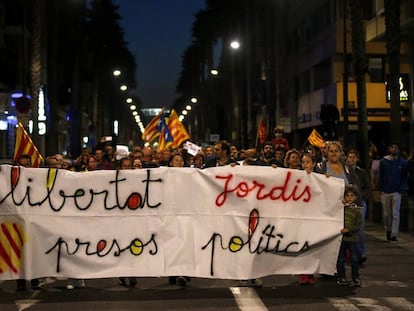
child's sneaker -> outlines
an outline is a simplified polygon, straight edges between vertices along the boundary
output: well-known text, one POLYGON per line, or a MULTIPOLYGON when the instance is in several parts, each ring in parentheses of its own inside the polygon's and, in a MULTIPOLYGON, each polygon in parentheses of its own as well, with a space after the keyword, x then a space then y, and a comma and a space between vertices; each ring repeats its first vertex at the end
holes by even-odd
POLYGON ((349 283, 346 278, 338 278, 337 280, 337 284, 340 285, 349 285, 349 283))

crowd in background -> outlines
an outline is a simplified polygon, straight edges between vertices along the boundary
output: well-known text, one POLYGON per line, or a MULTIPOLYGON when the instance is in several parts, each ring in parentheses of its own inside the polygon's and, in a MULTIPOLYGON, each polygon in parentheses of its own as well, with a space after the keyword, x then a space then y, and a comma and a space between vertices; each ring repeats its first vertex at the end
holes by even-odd
MULTIPOLYGON (((363 169, 359 165, 359 154, 357 150, 343 147, 339 141, 326 141, 320 146, 305 145, 300 149, 291 148, 287 139, 283 137, 283 130, 278 126, 274 130, 274 138, 254 148, 242 150, 224 140, 205 146, 196 154, 192 154, 184 148, 160 151, 152 147, 134 146, 130 152, 122 156, 116 153, 112 145, 102 141, 92 150, 84 147, 81 155, 75 159, 69 159, 59 154, 46 157, 43 167, 63 169, 79 172, 102 170, 155 168, 160 167, 191 167, 200 169, 228 165, 251 165, 268 166, 276 168, 302 169, 310 173, 318 173, 343 179, 347 190, 344 196, 345 215, 349 209, 348 221, 356 222, 353 226, 358 228, 357 232, 350 232, 346 226, 352 227, 351 223, 344 225, 344 250, 341 248, 337 269, 337 282, 341 285, 348 284, 344 272, 344 263, 347 259, 351 263, 352 278, 356 286, 362 285, 359 276, 359 266, 366 262, 364 227, 367 214, 367 207, 377 196, 383 206, 384 225, 386 232, 386 239, 394 243, 398 243, 399 218, 399 210, 401 202, 401 193, 407 190, 410 195, 414 195, 414 152, 408 153, 399 152, 397 143, 377 148, 374 144, 370 145, 369 154, 370 158, 369 167, 363 169), (353 209, 347 207, 357 207, 361 218, 357 220, 353 209)), ((170 284, 185 286, 190 279, 184 276, 170 277, 170 284)), ((315 283, 314 275, 301 275, 298 282, 303 285, 315 283)), ((30 167, 30 156, 23 154, 15 165, 30 167)), ((119 284, 125 286, 136 286, 135 278, 119 278, 119 284)), ((260 280, 243 280, 250 286, 260 286, 260 280)))

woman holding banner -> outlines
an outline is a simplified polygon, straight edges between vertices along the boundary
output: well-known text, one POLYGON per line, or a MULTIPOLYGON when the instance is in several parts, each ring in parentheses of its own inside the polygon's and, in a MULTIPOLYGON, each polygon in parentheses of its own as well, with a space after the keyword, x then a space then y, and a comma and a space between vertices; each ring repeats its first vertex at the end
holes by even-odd
MULTIPOLYGON (((301 163, 302 169, 308 174, 310 174, 315 171, 316 164, 316 160, 314 156, 310 153, 306 153, 302 155, 301 163)), ((310 284, 311 285, 315 284, 315 279, 313 274, 301 274, 299 278, 299 284, 302 285, 306 285, 310 284)))
POLYGON ((362 198, 361 191, 361 184, 357 175, 353 169, 346 163, 342 159, 343 151, 341 143, 337 141, 330 141, 327 147, 327 158, 320 163, 317 167, 317 172, 324 174, 329 177, 333 176, 344 180, 345 187, 352 185, 354 186, 357 193, 357 197, 358 199, 356 203, 359 207, 362 204, 361 199, 362 198))
MULTIPOLYGON (((317 167, 317 172, 323 174, 324 174, 328 177, 332 176, 343 179, 346 187, 350 184, 356 185, 360 194, 361 189, 360 182, 354 170, 347 164, 342 160, 342 155, 343 151, 342 146, 339 141, 331 141, 328 146, 327 155, 327 159, 322 162, 320 166, 317 167)), ((358 196, 360 199, 361 195, 358 196)))
MULTIPOLYGON (((169 160, 168 161, 168 167, 184 167, 185 161, 184 156, 180 153, 173 153, 169 160)), ((184 288, 191 279, 190 277, 184 276, 170 276, 169 279, 169 284, 173 285, 177 285, 184 288)))

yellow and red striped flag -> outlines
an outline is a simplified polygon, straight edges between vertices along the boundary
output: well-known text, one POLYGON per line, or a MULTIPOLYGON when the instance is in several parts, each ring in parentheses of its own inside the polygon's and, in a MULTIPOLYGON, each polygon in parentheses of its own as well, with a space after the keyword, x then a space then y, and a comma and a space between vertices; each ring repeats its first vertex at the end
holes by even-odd
POLYGON ((260 146, 266 142, 268 135, 268 131, 265 118, 263 116, 260 120, 258 127, 257 134, 257 138, 259 145, 260 146))
POLYGON ((315 130, 317 129, 313 129, 307 140, 308 140, 310 144, 314 146, 319 147, 319 148, 323 146, 324 142, 324 140, 322 136, 315 130))
POLYGON ((170 132, 173 139, 173 141, 168 144, 169 147, 173 148, 177 148, 185 141, 190 139, 190 137, 188 133, 183 125, 179 119, 177 114, 175 110, 173 109, 172 108, 168 121, 168 128, 170 132))
POLYGON ((32 167, 39 167, 43 159, 43 158, 39 151, 33 142, 29 135, 24 128, 21 122, 19 122, 16 132, 16 136, 14 154, 13 160, 17 163, 18 158, 23 154, 27 154, 31 156, 32 167))
POLYGON ((159 124, 161 120, 161 116, 163 115, 165 108, 163 108, 147 125, 144 130, 142 134, 142 138, 144 142, 150 142, 152 141, 160 135, 159 124))
POLYGON ((25 236, 22 224, 17 223, 13 223, 9 221, 4 221, 1 225, 2 234, 0 236, 0 273, 11 272, 10 274, 14 274, 18 273, 22 269, 23 263, 22 259, 23 257, 23 246, 25 242, 25 236))

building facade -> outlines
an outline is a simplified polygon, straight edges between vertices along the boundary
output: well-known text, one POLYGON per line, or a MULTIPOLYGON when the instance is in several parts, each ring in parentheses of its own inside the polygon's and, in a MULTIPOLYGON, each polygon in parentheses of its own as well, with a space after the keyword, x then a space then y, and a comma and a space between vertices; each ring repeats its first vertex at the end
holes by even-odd
MULTIPOLYGON (((343 139, 344 103, 347 102, 348 116, 348 145, 358 147, 358 129, 360 122, 358 113, 357 88, 356 88, 351 35, 351 24, 345 0, 320 0, 316 1, 288 1, 286 11, 287 52, 288 69, 285 74, 289 83, 289 93, 287 99, 290 103, 294 145, 299 146, 305 141, 312 128, 325 132, 320 118, 322 105, 333 105, 339 110, 339 123, 337 127, 336 138, 343 139), (347 100, 344 100, 344 85, 347 86, 347 100)), ((365 77, 366 83, 366 100, 369 140, 377 144, 388 143, 390 138, 390 109, 389 92, 387 88, 387 79, 389 71, 385 38, 384 37, 385 29, 383 1, 363 1, 363 14, 366 37, 365 47, 367 64, 365 77)), ((412 39, 408 36, 412 27, 413 7, 411 1, 401 1, 401 28, 404 39, 401 46, 400 71, 402 139, 401 144, 406 149, 411 147, 409 131, 412 114, 412 39)))

